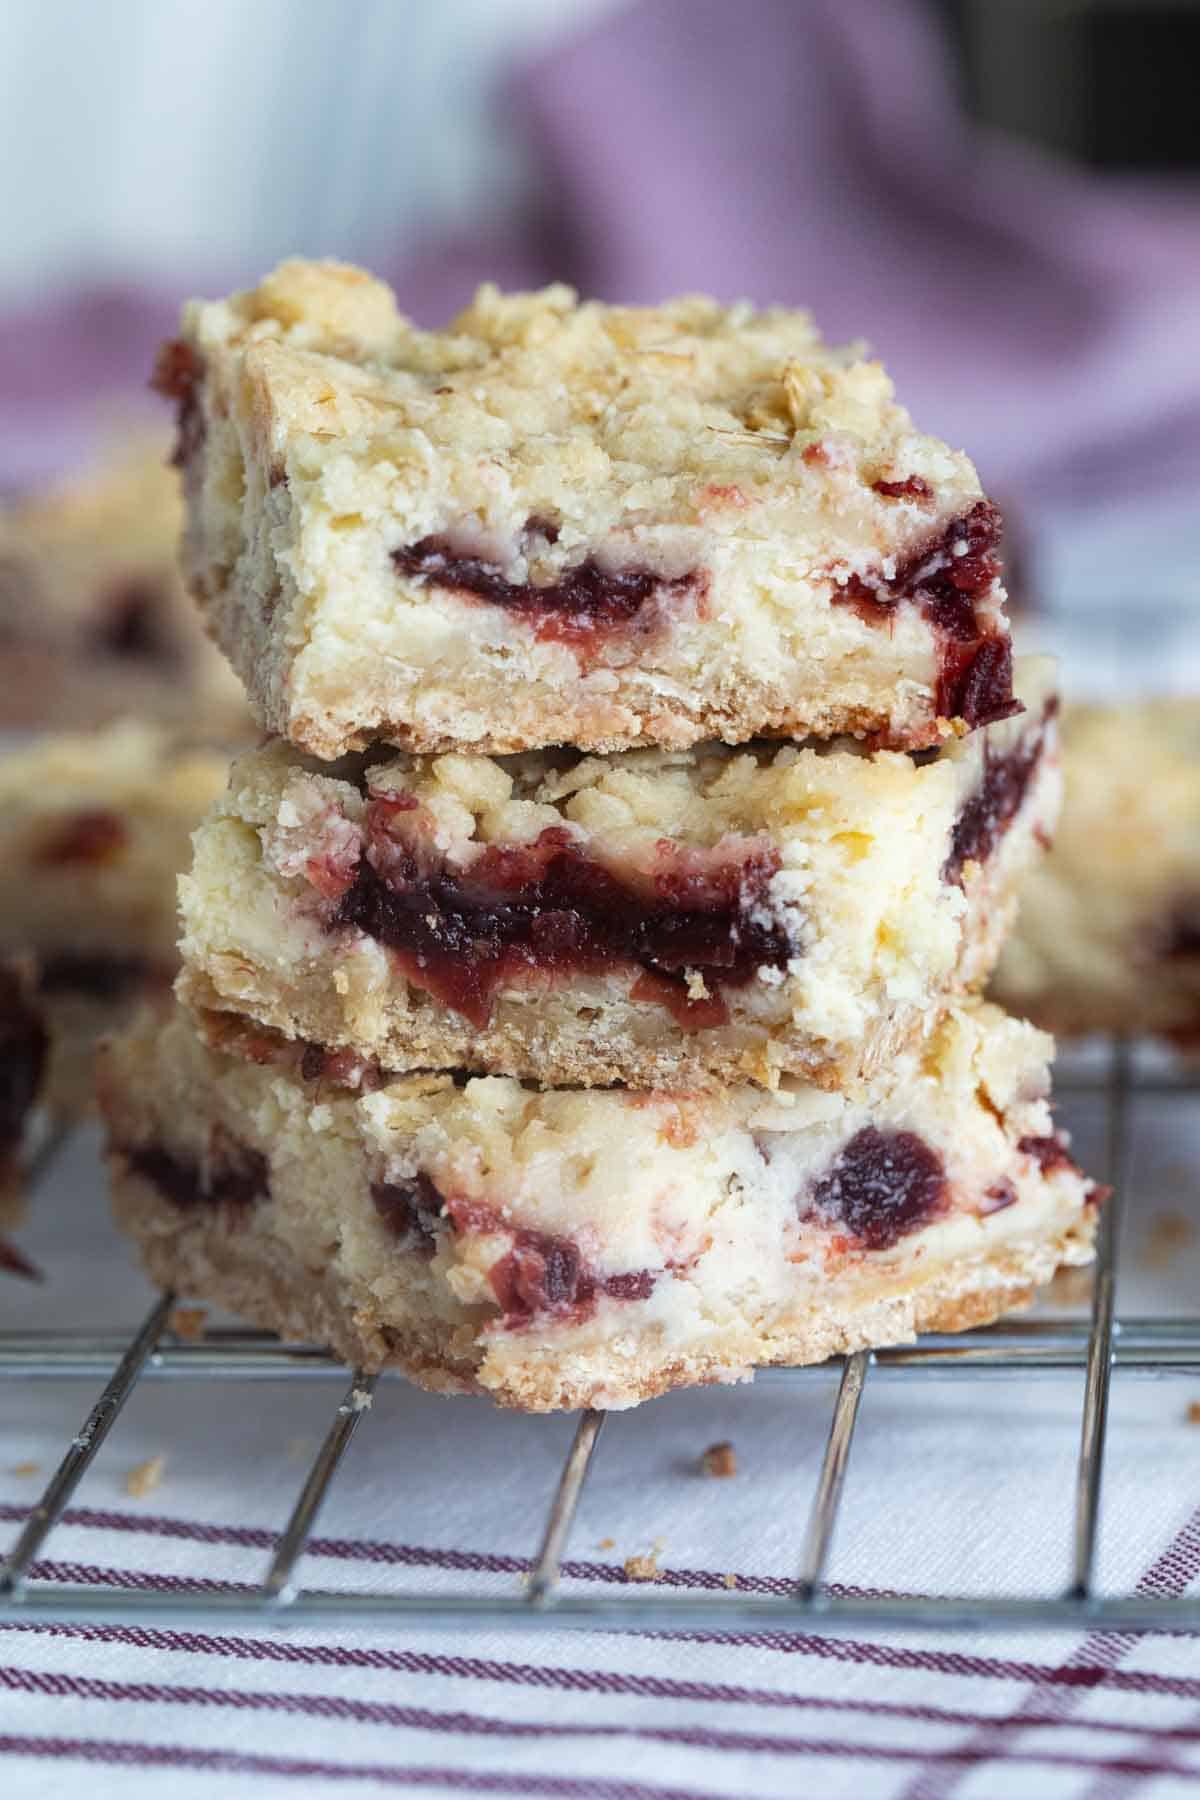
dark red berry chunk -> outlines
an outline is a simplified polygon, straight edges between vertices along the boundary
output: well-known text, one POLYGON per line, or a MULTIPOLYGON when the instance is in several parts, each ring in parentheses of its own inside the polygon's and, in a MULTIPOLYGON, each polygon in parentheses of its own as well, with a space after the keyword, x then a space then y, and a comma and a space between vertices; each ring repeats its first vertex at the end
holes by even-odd
MULTIPOLYGON (((449 589, 499 606, 530 621, 539 637, 557 639, 585 649, 599 633, 627 630, 642 622, 652 602, 671 600, 678 602, 701 592, 706 582, 698 570, 670 579, 646 568, 606 569, 591 557, 562 571, 557 581, 543 585, 510 582, 496 565, 475 556, 459 554, 446 536, 431 536, 391 552, 396 571, 420 583, 449 589)), ((547 520, 530 519, 526 530, 554 543, 559 529, 547 520)))
POLYGON ((886 498, 900 499, 923 500, 931 498, 933 493, 932 485, 920 476, 910 476, 899 480, 878 480, 872 484, 874 491, 886 498))
POLYGON ((1026 1136, 1019 1141, 1018 1149, 1033 1158, 1046 1174, 1060 1169, 1073 1169, 1074 1165, 1066 1146, 1057 1134, 1040 1136, 1026 1136))
POLYGON ((27 1118, 36 1101, 45 1068, 48 1046, 47 1035, 40 1015, 27 996, 24 985, 13 971, 0 966, 0 1160, 11 1153, 20 1142, 27 1118))
POLYGON ((721 988, 745 986, 762 965, 782 969, 798 948, 764 906, 766 888, 779 863, 774 848, 749 841, 733 852, 693 850, 664 839, 652 877, 636 886, 589 857, 563 828, 549 828, 530 844, 489 846, 463 874, 429 862, 391 828, 395 813, 386 797, 371 801, 367 816, 367 850, 333 916, 333 926, 353 926, 393 950, 406 977, 478 1025, 486 1025, 498 987, 530 978, 597 974, 623 968, 655 977, 655 985, 641 995, 664 1000, 689 1029, 725 1021, 721 988), (713 999, 696 1010, 686 990, 685 970, 699 971, 713 999))
POLYGON ((130 661, 163 665, 177 661, 177 647, 170 642, 164 628, 167 606, 164 591, 152 580, 132 577, 105 595, 92 636, 95 648, 103 654, 130 661))
POLYGON ((237 1214, 269 1195, 269 1167, 265 1155, 223 1133, 214 1132, 208 1158, 196 1159, 168 1148, 164 1144, 152 1142, 123 1149, 123 1154, 131 1170, 155 1186, 162 1195, 182 1212, 211 1208, 237 1214))
MULTIPOLYGON (((966 862, 984 863, 1015 819, 1042 758, 1045 732, 1044 728, 1006 753, 998 755, 985 743, 983 761, 983 775, 979 788, 963 805, 952 831, 950 849, 941 873, 946 883, 960 883, 966 862)), ((1053 701, 1045 717, 1053 716, 1053 701)))
POLYGON ((173 466, 183 468, 202 447, 205 436, 205 423, 198 390, 203 376, 203 363, 197 351, 182 339, 166 341, 159 349, 150 383, 152 389, 176 403, 177 441, 171 460, 173 466))
POLYGON ((39 991, 46 994, 71 993, 102 1001, 120 1001, 154 979, 157 970, 141 956, 62 951, 42 960, 39 966, 39 991))
POLYGON ((378 1182, 372 1184, 371 1193, 376 1212, 404 1250, 410 1250, 425 1258, 433 1257, 437 1247, 437 1229, 443 1208, 443 1197, 427 1174, 421 1171, 412 1180, 398 1183, 378 1182))
POLYGON ((40 846, 36 857, 41 865, 98 864, 112 861, 124 851, 129 841, 128 829, 120 816, 110 810, 94 808, 80 810, 59 821, 40 846))
POLYGON ((815 1185, 801 1216, 847 1234, 864 1250, 884 1250, 944 1212, 950 1199, 942 1158, 919 1136, 909 1131, 882 1131, 870 1125, 859 1131, 847 1144, 829 1171, 815 1185))
MULTIPOLYGON (((981 501, 901 562, 892 577, 855 575, 832 591, 835 602, 853 607, 866 622, 877 625, 889 624, 899 603, 907 601, 918 605, 934 631, 938 643, 937 708, 940 717, 961 718, 972 728, 998 721, 1022 710, 1012 691, 1012 655, 1010 642, 978 608, 989 596, 1000 571, 998 548, 1003 524, 998 510, 991 502, 981 501)), ((875 484, 885 493, 892 484, 875 484)))

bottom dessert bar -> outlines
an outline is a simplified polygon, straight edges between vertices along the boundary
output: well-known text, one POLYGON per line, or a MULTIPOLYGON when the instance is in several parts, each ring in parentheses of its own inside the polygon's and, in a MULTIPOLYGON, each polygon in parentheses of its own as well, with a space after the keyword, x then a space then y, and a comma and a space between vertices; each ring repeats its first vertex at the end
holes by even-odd
POLYGON ((109 1131, 115 1211, 157 1282, 226 1307, 289 1337, 320 1341, 367 1370, 392 1364, 429 1389, 487 1393, 502 1404, 529 1410, 630 1405, 679 1385, 746 1379, 756 1364, 816 1362, 838 1352, 910 1339, 918 1330, 975 1326, 1027 1302, 1058 1266, 1090 1260, 1099 1191, 1076 1170, 1053 1127, 1047 1098, 1049 1038, 985 1004, 951 1013, 919 1053, 899 1058, 865 1101, 804 1086, 700 1093, 528 1089, 511 1078, 407 1075, 355 1092, 301 1070, 299 1049, 279 1041, 275 1060, 248 1062, 208 1048, 185 1013, 146 1014, 100 1055, 99 1092, 109 1131))

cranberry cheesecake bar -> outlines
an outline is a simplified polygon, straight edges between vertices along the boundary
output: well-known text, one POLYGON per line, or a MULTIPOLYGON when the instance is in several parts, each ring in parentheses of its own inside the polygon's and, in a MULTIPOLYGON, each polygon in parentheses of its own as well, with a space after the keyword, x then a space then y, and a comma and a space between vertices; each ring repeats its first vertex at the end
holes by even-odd
POLYGON ((185 572, 266 729, 327 760, 382 740, 418 752, 464 749, 503 754, 565 742, 592 751, 851 732, 900 749, 938 744, 955 723, 975 728, 1012 712, 1011 651, 997 552, 1000 522, 967 457, 915 429, 883 369, 858 346, 827 347, 806 314, 688 297, 654 309, 581 304, 566 286, 508 296, 487 285, 444 332, 423 332, 398 313, 390 289, 354 267, 288 261, 252 291, 186 308, 181 337, 163 348, 155 380, 176 403, 187 504, 185 572))
POLYGON ((147 988, 167 988, 177 968, 176 879, 190 857, 190 834, 223 786, 228 759, 212 750, 186 748, 162 728, 125 721, 92 733, 44 738, 0 756, 0 954, 23 953, 36 967, 39 1000, 52 1032, 47 1094, 52 1108, 70 1110, 90 1097, 92 1047, 96 1033, 123 1015, 147 988))
POLYGON ((834 1087, 867 1075, 935 1020, 951 996, 988 975, 1012 917, 1017 883, 1054 826, 1060 788, 1049 664, 1021 665, 1022 714, 923 754, 866 751, 856 741, 635 752, 604 758, 550 750, 506 758, 391 754, 320 766, 278 741, 237 761, 228 791, 196 835, 193 871, 181 881, 183 996, 198 1014, 236 1014, 327 1051, 394 1070, 466 1067, 557 1084, 711 1085, 718 1079, 773 1085, 788 1072, 834 1087))
POLYGON ((997 975, 997 993, 1014 1009, 1067 1036, 1098 1032, 1158 1034, 1193 1049, 1200 1046, 1200 698, 1156 700, 1119 706, 1072 706, 1063 715, 1063 761, 1066 795, 1062 823, 1051 855, 1024 878, 1018 927, 1004 952, 997 975))
POLYGON ((0 728, 86 729, 127 713, 167 720, 203 733, 245 739, 252 730, 243 694, 223 658, 207 637, 176 566, 182 511, 177 478, 166 465, 166 445, 142 441, 113 452, 89 472, 0 509, 0 728))
POLYGON ((158 1283, 231 1309, 284 1335, 328 1343, 346 1360, 372 1370, 392 1363, 429 1388, 490 1393, 499 1403, 533 1411, 590 1404, 622 1408, 681 1384, 745 1379, 756 1364, 817 1362, 834 1353, 982 1323, 1025 1303, 1058 1266, 1090 1260, 1097 1192, 1073 1165, 1047 1106, 1049 1038, 987 1005, 951 1012, 920 1051, 897 1056, 864 1099, 788 1083, 773 1095, 748 1086, 714 1092, 528 1089, 510 1078, 412 1074, 357 1093, 305 1074, 303 1057, 280 1039, 275 1060, 254 1064, 207 1047, 184 1014, 144 1014, 132 1031, 101 1049, 99 1091, 108 1126, 116 1213, 158 1283))

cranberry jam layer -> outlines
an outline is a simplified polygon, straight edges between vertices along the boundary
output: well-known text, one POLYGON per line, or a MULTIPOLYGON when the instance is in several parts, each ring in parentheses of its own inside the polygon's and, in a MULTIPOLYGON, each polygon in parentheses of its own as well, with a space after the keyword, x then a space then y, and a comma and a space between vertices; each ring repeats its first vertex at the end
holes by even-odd
POLYGON ((209 1049, 184 1012, 141 1021, 101 1053, 100 1097, 108 1128, 115 1211, 154 1280, 192 1298, 227 1307, 290 1338, 316 1340, 368 1370, 393 1364, 428 1388, 489 1394, 501 1404, 528 1410, 629 1405, 679 1385, 745 1379, 757 1364, 817 1362, 832 1354, 982 1323, 1026 1302, 1060 1265, 1089 1261, 1100 1194, 1076 1169, 1048 1108, 1048 1037, 982 1003, 950 1012, 920 1050, 899 1054, 860 1097, 788 1082, 772 1095, 745 1085, 718 1092, 534 1089, 508 1078, 410 1074, 353 1094, 282 1060, 262 1065, 209 1049))
POLYGON ((834 1087, 862 1079, 987 974, 1011 917, 1016 884, 1053 830, 1058 797, 1053 698, 1044 664, 1022 668, 1023 712, 929 753, 868 752, 855 742, 628 753, 603 759, 549 751, 505 759, 449 755, 322 767, 277 742, 239 760, 225 796, 196 835, 193 872, 181 883, 183 996, 199 1013, 220 1013, 393 1070, 464 1067, 555 1084, 701 1085, 747 1080, 769 1087, 789 1073, 834 1087))
POLYGON ((167 987, 177 969, 176 881, 191 855, 190 833, 222 789, 228 758, 190 746, 164 727, 127 721, 89 732, 43 736, 0 754, 0 957, 19 955, 36 969, 39 1007, 50 1029, 50 1052, 45 1084, 45 1101, 54 1113, 70 1113, 91 1102, 91 1045, 96 1034, 124 1017, 148 989, 167 987))
POLYGON ((180 336, 161 351, 156 384, 175 410, 188 516, 184 567, 265 729, 326 760, 384 741, 410 751, 506 754, 568 742, 592 752, 849 733, 897 750, 939 745, 950 728, 980 728, 1013 712, 1012 657, 999 555, 1001 523, 966 456, 917 430, 882 367, 857 348, 825 345, 806 313, 684 298, 654 309, 582 303, 564 286, 509 296, 487 286, 444 331, 420 331, 398 313, 390 289, 358 270, 331 263, 286 262, 252 291, 186 307, 180 336))

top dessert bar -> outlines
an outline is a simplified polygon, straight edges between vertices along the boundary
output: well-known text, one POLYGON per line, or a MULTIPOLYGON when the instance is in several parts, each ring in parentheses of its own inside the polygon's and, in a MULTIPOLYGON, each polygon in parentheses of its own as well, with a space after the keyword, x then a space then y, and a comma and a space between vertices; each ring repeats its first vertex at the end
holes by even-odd
POLYGON ((0 508, 0 727, 85 729, 127 715, 157 719, 221 739, 244 740, 252 729, 239 686, 202 626, 177 570, 177 545, 182 521, 177 479, 167 465, 168 444, 155 438, 122 443, 84 473, 0 508))
POLYGON ((654 309, 581 304, 566 286, 507 296, 486 285, 445 332, 421 332, 398 313, 391 290, 350 266, 292 261, 232 300, 187 306, 181 336, 161 351, 155 381, 176 402, 187 503, 185 571, 264 726, 326 760, 380 739, 417 752, 465 749, 501 754, 566 742, 595 751, 850 732, 889 748, 918 749, 1016 711, 997 550, 1000 522, 967 458, 915 429, 882 368, 858 348, 825 346, 806 314, 685 298, 654 309))

